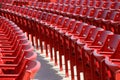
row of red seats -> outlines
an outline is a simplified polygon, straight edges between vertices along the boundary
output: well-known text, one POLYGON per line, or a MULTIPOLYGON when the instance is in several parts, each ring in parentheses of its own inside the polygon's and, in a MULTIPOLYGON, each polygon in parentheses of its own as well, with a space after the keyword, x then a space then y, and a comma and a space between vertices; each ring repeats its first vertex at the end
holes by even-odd
POLYGON ((13 1, 13 3, 11 4, 19 6, 28 5, 29 3, 29 1, 28 0, 26 1, 13 1))
MULTIPOLYGON (((31 7, 36 7, 40 9, 41 7, 46 8, 46 7, 50 9, 54 7, 52 4, 61 4, 66 5, 79 6, 83 5, 84 6, 95 6, 93 7, 97 6, 95 7, 109 6, 111 5, 111 7, 115 5, 118 5, 119 3, 119 1, 115 0, 117 1, 104 1, 96 0, 98 1, 90 0, 66 0, 65 2, 61 1, 57 3, 51 3, 49 4, 51 5, 46 5, 50 3, 47 2, 46 3, 42 2, 34 2, 29 5, 31 7)), ((57 5, 57 7, 58 7, 58 6, 57 5)))
POLYGON ((0 56, 0 80, 28 80, 33 79, 38 70, 39 70, 40 66, 40 62, 39 62, 35 60, 37 56, 38 55, 34 52, 34 48, 31 45, 29 41, 27 39, 25 35, 21 29, 11 21, 8 21, 10 20, 0 16, 0 53, 1 51, 0 56))
POLYGON ((89 1, 93 1, 93 2, 97 1, 101 1, 101 2, 105 1, 106 2, 119 2, 119 0, 58 0, 57 3, 64 4, 72 4, 70 3, 75 4, 76 3, 77 5, 78 2, 83 3, 88 3, 89 1))
POLYGON ((0 0, 0 3, 10 3, 11 4, 13 0, 0 0))
POLYGON ((32 7, 34 10, 34 8, 38 10, 44 11, 56 14, 64 16, 67 16, 71 18, 75 18, 76 20, 80 20, 87 23, 92 25, 96 25, 97 27, 101 27, 107 30, 110 30, 114 32, 115 33, 119 34, 119 18, 120 20, 119 16, 120 17, 119 13, 120 15, 119 11, 120 3, 118 2, 100 2, 100 3, 95 6, 96 5, 83 6, 85 5, 77 6, 77 7, 75 6, 62 4, 50 3, 41 3, 39 7, 32 7))
MULTIPOLYGON (((115 3, 114 6, 109 7, 111 6, 110 5, 108 6, 103 6, 94 8, 93 6, 89 7, 91 6, 80 6, 78 7, 77 5, 77 7, 69 5, 58 4, 54 3, 41 3, 44 5, 40 7, 42 8, 37 9, 39 10, 48 12, 64 16, 68 16, 70 18, 76 18, 74 19, 79 20, 85 22, 89 24, 94 25, 98 27, 101 27, 107 30, 110 30, 115 33, 119 34, 120 31, 119 31, 120 11, 119 9, 120 3, 116 2, 118 3, 115 3), (55 9, 51 9, 51 8, 44 7, 45 4, 47 6, 51 5, 55 5, 56 7, 55 9), (117 4, 116 6, 115 4, 117 4)), ((23 14, 28 14, 28 15, 30 14, 32 10, 28 8, 26 8, 23 12, 22 8, 10 5, 3 5, 3 7, 4 9, 13 10, 16 12, 20 12, 21 14, 21 10, 23 14), (29 9, 29 13, 28 11, 29 9)))
MULTIPOLYGON (((69 75, 68 70, 68 61, 70 61, 71 71, 71 76, 73 80, 74 78, 74 71, 73 67, 76 66, 77 68, 77 76, 78 80, 80 80, 80 72, 83 72, 85 80, 98 80, 96 79, 103 80, 109 79, 112 80, 119 80, 119 79, 118 75, 120 74, 115 72, 119 71, 119 65, 117 65, 119 58, 118 54, 119 48, 120 35, 114 34, 113 33, 109 31, 105 31, 104 29, 91 25, 85 23, 80 21, 76 21, 75 19, 67 18, 69 17, 64 17, 60 15, 55 14, 46 12, 38 11, 30 9, 29 12, 34 13, 29 15, 22 12, 27 8, 23 8, 19 7, 23 10, 19 12, 10 11, 12 10, 1 9, 1 15, 6 17, 13 21, 20 26, 23 31, 27 32, 28 36, 30 34, 34 37, 36 37, 36 43, 38 46, 38 42, 37 39, 40 39, 40 45, 41 49, 43 49, 42 42, 45 42, 46 54, 48 57, 48 44, 50 47, 51 53, 50 51, 51 60, 53 60, 53 57, 55 58, 55 62, 56 66, 58 64, 57 59, 56 51, 60 51, 59 52, 60 69, 62 70, 62 56, 66 57, 65 58, 65 64, 66 76, 68 76, 69 75), (107 61, 110 63, 108 59, 105 57, 109 57, 112 61, 112 59, 116 59, 117 62, 116 63, 114 67, 115 67, 116 71, 114 70, 112 73, 111 69, 109 65, 108 66, 107 61), (104 66, 105 67, 108 69, 104 70, 107 72, 102 71, 104 66), (55 52, 54 56, 53 55, 52 49, 53 47, 55 52), (35 13, 36 15, 33 14, 35 13), (116 76, 111 76, 114 75, 116 76)), ((33 42, 34 44, 34 40, 32 38, 33 42)))

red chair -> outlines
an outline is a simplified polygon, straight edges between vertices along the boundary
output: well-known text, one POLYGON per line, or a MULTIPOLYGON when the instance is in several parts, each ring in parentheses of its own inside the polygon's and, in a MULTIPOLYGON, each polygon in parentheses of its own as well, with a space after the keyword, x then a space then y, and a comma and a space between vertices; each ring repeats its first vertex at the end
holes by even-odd
POLYGON ((90 1, 88 7, 95 7, 96 3, 96 1, 90 1))
POLYGON ((120 17, 120 13, 117 13, 115 16, 114 20, 111 20, 110 30, 115 33, 119 34, 120 33, 119 30, 120 32, 119 25, 120 17))
POLYGON ((72 14, 72 18, 75 18, 77 21, 79 18, 78 19, 79 15, 80 14, 81 14, 83 10, 83 6, 79 6, 81 7, 76 7, 74 13, 72 14))
POLYGON ((28 5, 30 7, 34 9, 38 4, 37 2, 32 2, 32 3, 28 5))
POLYGON ((69 10, 68 11, 67 13, 66 11, 66 16, 72 18, 72 14, 75 12, 75 8, 77 7, 73 6, 70 6, 69 10))
POLYGON ((92 8, 89 15, 85 17, 87 18, 86 19, 85 22, 89 24, 93 25, 94 21, 94 19, 98 14, 101 10, 102 12, 102 9, 100 8, 96 9, 98 8, 92 8))
POLYGON ((45 42, 46 52, 48 56, 48 46, 47 46, 49 43, 49 48, 50 52, 51 60, 53 60, 53 54, 52 49, 54 45, 53 41, 54 43, 53 39, 54 41, 54 35, 52 29, 54 26, 57 27, 55 26, 58 22, 59 16, 55 14, 51 14, 49 13, 46 20, 45 24, 42 25, 46 34, 45 35, 43 34, 45 37, 45 42), (48 39, 49 37, 49 41, 48 39), (53 27, 52 28, 52 26, 53 26, 53 27), (51 37, 50 38, 50 36, 51 36, 51 37))
POLYGON ((102 19, 102 27, 105 29, 110 30, 110 27, 109 27, 111 23, 111 20, 114 20, 116 15, 116 14, 120 13, 117 11, 110 11, 110 13, 109 11, 104 19, 102 19))
MULTIPOLYGON (((77 56, 76 49, 78 48, 75 45, 76 44, 76 41, 73 40, 70 40, 69 44, 68 43, 66 45, 69 45, 70 46, 69 49, 70 51, 69 52, 66 51, 67 53, 66 54, 68 54, 69 53, 69 58, 67 56, 68 60, 70 60, 71 75, 72 79, 74 79, 74 66, 77 66, 77 64, 80 64, 76 62, 76 58, 78 55, 77 56), (74 47, 75 46, 75 47, 74 47)), ((86 25, 84 24, 81 33, 79 36, 76 36, 77 37, 76 40, 78 39, 82 39, 82 40, 85 39, 87 36, 89 34, 90 30, 94 29, 95 27, 94 26, 91 26, 86 24, 86 25)), ((78 80, 80 79, 80 75, 77 74, 77 78, 78 80)), ((78 69, 77 69, 78 70, 78 69)))
POLYGON ((81 20, 83 22, 87 21, 86 20, 86 18, 90 13, 93 8, 94 7, 84 7, 82 12, 83 13, 79 14, 79 20, 81 20))
POLYGON ((120 79, 119 74, 120 76, 119 72, 120 68, 119 67, 120 60, 118 59, 113 59, 105 58, 105 59, 102 64, 103 68, 102 66, 102 77, 103 75, 102 80, 110 79, 108 80, 119 80, 120 79))
MULTIPOLYGON (((59 29, 59 27, 62 27, 63 26, 64 20, 65 19, 63 16, 58 16, 57 20, 55 20, 55 24, 53 24, 53 25, 49 26, 48 32, 49 32, 50 44, 51 47, 54 47, 54 55, 55 55, 55 65, 57 65, 57 55, 56 55, 57 53, 56 52, 58 51, 58 41, 59 39, 58 39, 58 36, 55 36, 55 32, 56 32, 56 30, 58 30, 59 29), (51 38, 50 36, 52 36, 51 38)), ((51 54, 52 56, 51 57, 54 58, 52 57, 53 56, 53 53, 52 50, 51 51, 52 54, 51 54)), ((51 49, 52 49, 52 48, 51 49)))
POLYGON ((101 80, 99 79, 102 79, 102 75, 100 69, 102 68, 102 64, 101 64, 105 58, 107 56, 111 58, 116 58, 113 56, 119 48, 119 45, 120 35, 115 34, 113 35, 112 35, 107 38, 105 43, 103 47, 98 51, 94 51, 91 56, 91 59, 89 56, 89 61, 88 61, 92 66, 92 68, 91 68, 93 71, 93 78, 96 80, 97 79, 101 80), (98 72, 96 69, 96 64, 97 65, 99 65, 97 68, 99 68, 98 72), (89 62, 90 61, 92 62, 89 62))
POLYGON ((55 13, 56 11, 56 9, 57 11, 60 4, 56 4, 55 2, 53 8, 50 9, 50 13, 55 13))
POLYGON ((38 61, 34 61, 25 59, 24 60, 23 59, 19 65, 15 65, 11 66, 12 65, 7 66, 3 65, 0 65, 1 69, 9 69, 15 66, 16 66, 16 69, 12 70, 8 70, 10 71, 7 73, 2 72, 4 73, 2 74, 0 74, 0 78, 1 80, 10 79, 14 79, 18 80, 23 79, 21 80, 25 79, 23 80, 33 79, 35 75, 36 72, 37 74, 37 72, 40 68, 40 63, 38 61))
MULTIPOLYGON (((58 17, 55 13, 52 17, 51 21, 48 23, 49 24, 45 26, 50 27, 48 26, 50 25, 54 25, 56 22, 58 18, 58 17)), ((41 31, 44 31, 40 33, 42 34, 41 35, 44 35, 42 36, 41 37, 41 38, 45 35, 44 34, 45 29, 44 28, 46 27, 42 26, 44 27, 41 27, 41 31)), ((39 42, 41 43, 41 48, 42 50, 42 43, 41 42, 43 41, 39 42)), ((46 48, 46 52, 47 50, 47 45, 45 43, 46 47, 45 45, 46 48)), ((48 53, 45 55, 48 56, 48 53)), ((47 39, 46 40, 47 42, 47 39)))
POLYGON ((39 2, 37 6, 35 7, 38 11, 43 5, 43 2, 39 2))
POLYGON ((83 4, 84 0, 76 0, 76 4, 74 5, 78 6, 81 6, 83 4))
POLYGON ((61 12, 63 10, 64 4, 59 4, 59 7, 56 11, 57 14, 61 15, 60 11, 61 12))
POLYGON ((92 24, 98 26, 96 27, 101 27, 102 23, 102 19, 106 19, 105 18, 107 15, 109 11, 110 13, 110 10, 106 10, 108 9, 100 11, 99 11, 98 15, 94 18, 93 22, 95 22, 92 24))
POLYGON ((120 2, 112 2, 111 7, 110 5, 110 10, 118 10, 120 6, 120 2))
POLYGON ((64 26, 58 30, 57 31, 56 33, 58 34, 59 44, 58 43, 59 47, 59 56, 60 66, 60 70, 63 70, 62 63, 62 55, 64 55, 64 41, 63 37, 65 33, 71 29, 73 27, 70 25, 73 25, 75 21, 74 19, 70 19, 66 22, 64 22, 65 24, 65 26, 64 26))
POLYGON ((14 52, 12 51, 1 51, 2 53, 0 54, 9 54, 7 56, 3 55, 2 57, 1 55, 2 62, 7 65, 8 64, 12 64, 10 65, 14 64, 12 65, 16 64, 19 64, 20 63, 22 59, 27 58, 29 58, 31 60, 35 60, 37 56, 37 54, 33 52, 33 48, 32 50, 30 45, 29 47, 30 44, 20 44, 18 48, 20 49, 16 49, 18 50, 14 52), (28 46, 28 48, 24 48, 27 47, 28 46), (15 53, 16 53, 16 54, 15 55, 15 53), (11 54, 12 54, 12 55, 11 56, 11 54))
POLYGON ((88 6, 90 2, 90 0, 84 0, 82 4, 84 6, 88 6))
MULTIPOLYGON (((81 38, 77 37, 77 36, 72 38, 72 41, 71 46, 74 50, 76 52, 72 52, 76 54, 74 55, 77 57, 72 56, 75 58, 73 60, 71 56, 71 60, 77 61, 75 62, 77 70, 77 76, 79 80, 80 78, 80 74, 79 76, 80 72, 83 72, 83 62, 82 53, 82 49, 86 43, 87 44, 89 45, 93 43, 96 37, 98 32, 101 31, 103 31, 103 29, 99 28, 95 28, 93 25, 93 27, 90 31, 86 32, 88 33, 84 32, 85 33, 88 35, 83 35, 83 37, 79 37, 81 38)), ((74 63, 73 64, 74 66, 74 63)))
POLYGON ((60 13, 61 15, 66 16, 66 14, 70 8, 71 5, 65 5, 64 4, 63 9, 60 13))
POLYGON ((45 11, 45 10, 47 7, 49 3, 45 3, 47 2, 43 3, 42 7, 40 9, 41 11, 45 11))
POLYGON ((97 35, 95 40, 94 41, 91 45, 84 46, 82 50, 83 63, 84 69, 84 76, 85 80, 90 79, 92 80, 94 77, 92 79, 92 69, 88 69, 93 66, 89 65, 88 60, 88 59, 91 55, 94 49, 100 50, 99 49, 105 44, 106 38, 107 40, 108 35, 113 35, 113 33, 109 31, 99 31, 97 35), (90 67, 89 68, 89 66, 90 66, 90 67), (89 72, 89 73, 88 74, 88 72, 89 72), (89 75, 90 75, 90 76, 89 77, 89 75))
POLYGON ((53 9, 54 3, 48 3, 48 5, 46 9, 44 10, 47 12, 49 12, 52 7, 53 9))
POLYGON ((65 4, 69 5, 71 1, 72 0, 65 0, 64 3, 65 4))
POLYGON ((63 4, 65 1, 66 0, 59 0, 58 3, 63 4))
POLYGON ((112 3, 113 2, 104 2, 102 6, 102 9, 109 9, 112 3))
POLYGON ((96 5, 95 8, 101 8, 103 6, 104 2, 102 1, 96 1, 96 5))
POLYGON ((57 54, 56 56, 57 52, 58 50, 59 52, 59 35, 57 31, 59 31, 62 27, 63 29, 65 25, 66 26, 69 19, 68 17, 59 16, 59 18, 57 24, 54 26, 53 27, 51 30, 53 32, 54 38, 52 40, 52 44, 54 45, 54 49, 55 61, 55 65, 57 65, 58 64, 57 59, 57 54))
POLYGON ((70 4, 73 5, 75 5, 77 1, 78 0, 71 0, 70 4))

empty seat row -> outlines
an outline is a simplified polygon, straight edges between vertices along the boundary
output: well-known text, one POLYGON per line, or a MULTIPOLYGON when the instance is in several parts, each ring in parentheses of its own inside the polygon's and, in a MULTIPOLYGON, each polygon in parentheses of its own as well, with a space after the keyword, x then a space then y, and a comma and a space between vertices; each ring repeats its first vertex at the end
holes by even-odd
MULTIPOLYGON (((68 61, 70 61, 71 77, 73 80, 74 78, 74 68, 72 67, 76 66, 77 70, 77 80, 80 80, 80 72, 83 72, 85 80, 98 80, 96 79, 103 80, 108 79, 115 80, 119 80, 119 76, 118 78, 119 73, 114 73, 118 71, 119 71, 119 65, 117 64, 119 60, 118 51, 119 51, 119 47, 120 35, 114 34, 114 33, 110 31, 106 31, 102 28, 100 28, 96 26, 85 23, 81 21, 77 21, 74 19, 60 15, 51 13, 38 11, 34 10, 30 10, 33 12, 31 13, 37 12, 36 14, 38 15, 34 16, 31 15, 12 12, 8 10, 1 10, 1 15, 6 17, 12 20, 17 24, 18 24, 23 31, 27 32, 27 34, 32 36, 32 38, 35 37, 36 39, 36 45, 38 45, 38 38, 40 41, 40 45, 42 51, 43 49, 42 41, 43 42, 45 43, 46 55, 47 57, 48 55, 48 44, 50 47, 50 54, 51 60, 55 59, 55 65, 59 64, 58 63, 57 59, 58 57, 56 52, 59 51, 59 58, 60 70, 64 69, 63 68, 62 61, 62 56, 64 56, 65 62, 65 68, 66 76, 70 75, 69 74, 68 69, 68 61), (115 64, 113 65, 115 70, 114 71, 112 70, 111 69, 112 64, 110 64, 112 59, 116 59, 114 61, 115 64), (104 74, 103 67, 105 67, 105 71, 106 71, 104 74), (54 47, 54 56, 52 50, 54 47), (116 76, 111 76, 114 75, 116 76)), ((33 41, 32 41, 34 45, 34 43, 34 39, 32 39, 33 41)), ((26 8, 22 8, 22 10, 24 9, 26 8)))
POLYGON ((25 35, 21 29, 11 21, 8 21, 10 20, 0 16, 0 51, 1 49, 0 58, 0 79, 3 80, 14 80, 12 79, 19 80, 26 80, 33 79, 37 71, 39 70, 40 66, 40 62, 36 61, 37 54, 35 53, 33 48, 29 41, 27 39, 25 35))
MULTIPOLYGON (((41 7, 41 11, 43 11, 51 13, 60 15, 69 17, 70 18, 76 18, 74 19, 79 20, 86 23, 97 26, 97 27, 101 27, 107 30, 109 30, 115 33, 119 34, 119 18, 120 20, 119 16, 120 17, 119 13, 120 15, 119 9, 116 9, 120 7, 118 7, 115 9, 104 9, 100 8, 88 7, 82 6, 76 7, 69 5, 61 5, 63 4, 59 5, 60 6, 62 6, 57 10, 51 9, 49 12, 49 9, 45 8, 42 9, 41 7), (67 10, 65 9, 68 8, 67 10)), ((33 9, 30 9, 26 7, 20 7, 9 5, 3 5, 3 7, 6 11, 6 9, 9 11, 15 12, 19 12, 24 15, 26 15, 26 14, 30 16, 33 9), (23 10, 24 8, 24 12, 23 10), (29 13, 28 11, 29 9, 29 13)), ((34 15, 37 13, 37 10, 34 10, 35 13, 31 14, 34 15)), ((58 7, 58 5, 57 6, 55 7, 58 7)))
POLYGON ((102 2, 98 1, 99 3, 95 5, 96 4, 92 4, 91 6, 91 4, 88 6, 83 5, 81 6, 76 6, 78 7, 71 5, 62 4, 50 3, 43 3, 41 2, 39 7, 32 7, 35 8, 38 10, 44 11, 52 13, 57 14, 64 16, 67 16, 71 18, 75 18, 76 20, 80 20, 89 24, 95 25, 95 26, 104 28, 104 29, 113 31, 115 33, 119 34, 119 27, 118 29, 119 21, 119 6, 120 6, 119 2, 102 2))
POLYGON ((110 2, 119 2, 119 0, 57 0, 57 3, 64 4, 74 4, 85 3, 89 3, 90 1, 97 2, 95 1, 99 1, 103 2, 101 1, 110 2))

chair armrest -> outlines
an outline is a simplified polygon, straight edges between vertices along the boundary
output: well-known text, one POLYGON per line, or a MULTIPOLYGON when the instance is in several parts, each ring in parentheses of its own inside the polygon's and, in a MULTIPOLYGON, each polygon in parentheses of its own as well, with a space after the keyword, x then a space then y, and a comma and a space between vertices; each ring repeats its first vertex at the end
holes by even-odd
POLYGON ((2 55, 11 55, 16 51, 0 51, 2 55))
POLYGON ((18 77, 20 75, 18 74, 0 74, 0 80, 2 80, 8 78, 12 80, 18 77))
POLYGON ((2 57, 0 58, 4 61, 13 61, 17 58, 15 57, 2 57))
POLYGON ((12 46, 4 46, 0 45, 0 48, 12 48, 12 46))
POLYGON ((3 69, 14 69, 19 65, 15 64, 0 64, 0 68, 3 69))
POLYGON ((101 46, 87 46, 90 48, 101 49, 103 47, 101 46))
POLYGON ((102 55, 110 57, 113 53, 114 55, 114 52, 113 52, 98 52, 102 55))

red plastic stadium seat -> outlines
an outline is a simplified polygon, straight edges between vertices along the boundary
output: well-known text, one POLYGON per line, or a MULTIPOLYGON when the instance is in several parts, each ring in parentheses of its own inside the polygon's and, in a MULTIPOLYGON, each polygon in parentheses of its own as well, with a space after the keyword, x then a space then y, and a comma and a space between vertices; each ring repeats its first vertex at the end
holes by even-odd
POLYGON ((104 45, 106 40, 108 36, 109 35, 113 35, 113 33, 109 31, 99 31, 96 38, 92 44, 91 45, 87 45, 83 47, 82 52, 83 61, 84 75, 85 80, 90 79, 92 80, 94 77, 92 79, 92 69, 89 69, 90 64, 89 66, 88 62, 88 57, 91 57, 92 53, 94 49, 99 50, 100 50, 103 45, 104 45), (88 74, 88 72, 89 72, 89 73, 88 74))
POLYGON ((110 27, 111 21, 115 19, 115 16, 120 12, 118 11, 110 11, 110 13, 109 11, 104 19, 102 19, 102 23, 101 23, 103 28, 109 30, 110 30, 110 27))
POLYGON ((116 10, 119 9, 120 5, 120 2, 113 2, 110 7, 111 10, 115 10, 114 9, 116 10))
POLYGON ((92 65, 92 68, 91 68, 93 71, 93 78, 96 79, 102 79, 101 69, 100 71, 101 67, 102 69, 102 63, 101 65, 102 62, 105 58, 107 56, 111 58, 116 58, 113 56, 115 53, 119 48, 120 35, 115 34, 110 36, 106 39, 106 41, 104 45, 100 50, 96 51, 93 52, 90 59, 90 56, 89 58, 88 56, 89 60, 88 61, 89 65, 92 65))
POLYGON ((98 15, 94 18, 93 22, 95 22, 92 24, 98 26, 96 27, 101 27, 102 23, 102 19, 106 19, 105 18, 107 15, 109 11, 110 13, 110 10, 103 10, 99 11, 98 15))
POLYGON ((120 68, 119 69, 120 64, 119 66, 120 60, 118 59, 113 59, 105 58, 104 62, 102 64, 102 77, 103 75, 102 79, 105 80, 105 79, 112 80, 119 80, 120 78, 119 76, 120 74, 119 72, 120 68))
POLYGON ((112 31, 117 34, 119 34, 120 32, 119 26, 120 24, 119 25, 120 21, 120 13, 117 13, 115 16, 114 20, 111 20, 110 29, 112 31))
POLYGON ((109 9, 112 3, 113 2, 104 2, 102 6, 102 9, 109 9))
POLYGON ((4 71, 3 74, 0 74, 0 79, 3 80, 11 80, 9 79, 13 80, 12 79, 20 80, 20 79, 24 80, 33 79, 35 75, 35 73, 39 70, 41 65, 40 64, 38 61, 34 61, 28 60, 25 59, 24 61, 23 59, 19 65, 11 65, 7 66, 3 65, 0 66, 2 70, 3 69, 5 69, 3 68, 7 69, 11 68, 15 66, 17 68, 13 70, 9 70, 9 71, 5 73, 4 71))
POLYGON ((96 5, 95 8, 101 8, 103 6, 104 2, 102 1, 96 1, 96 5))
POLYGON ((72 15, 74 16, 72 17, 78 20, 79 18, 79 14, 81 14, 83 10, 83 6, 79 6, 81 7, 76 7, 74 13, 72 15))
POLYGON ((94 21, 94 19, 98 14, 101 10, 102 12, 102 9, 100 8, 96 9, 98 8, 92 8, 89 15, 87 16, 86 17, 86 21, 84 22, 88 22, 86 23, 93 25, 94 21))

